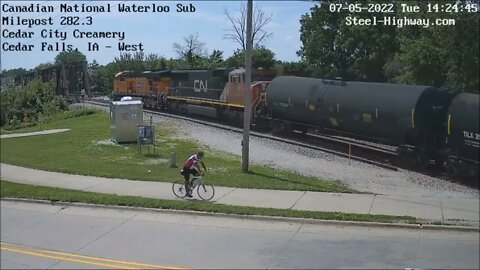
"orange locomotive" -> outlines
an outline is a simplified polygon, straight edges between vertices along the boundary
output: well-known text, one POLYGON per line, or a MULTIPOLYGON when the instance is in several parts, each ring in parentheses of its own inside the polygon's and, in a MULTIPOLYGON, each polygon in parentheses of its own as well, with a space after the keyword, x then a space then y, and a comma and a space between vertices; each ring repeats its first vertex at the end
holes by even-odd
POLYGON ((171 71, 166 70, 162 71, 151 71, 141 72, 125 71, 117 73, 115 77, 113 89, 114 99, 117 100, 124 96, 132 96, 141 98, 145 106, 151 108, 160 108, 159 105, 163 103, 164 100, 171 83, 170 72, 171 71))
MULTIPOLYGON (((244 105, 244 69, 222 69, 207 70, 165 70, 138 72, 126 71, 118 73, 115 77, 113 93, 115 101, 123 96, 130 96, 141 98, 146 108, 171 110, 183 113, 200 114, 217 118, 231 119, 237 121, 242 121, 244 105)), ((273 77, 271 71, 260 69, 252 70, 252 111, 255 116, 265 113, 265 93, 267 84, 273 77)))

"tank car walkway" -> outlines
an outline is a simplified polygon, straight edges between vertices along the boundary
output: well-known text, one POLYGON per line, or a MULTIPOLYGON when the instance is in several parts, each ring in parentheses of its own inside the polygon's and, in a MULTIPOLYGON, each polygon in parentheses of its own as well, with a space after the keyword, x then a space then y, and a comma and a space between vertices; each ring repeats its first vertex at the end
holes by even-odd
MULTIPOLYGON (((286 191, 236 188, 216 186, 216 193, 213 199, 214 203, 243 206, 250 206, 268 208, 279 208, 301 210, 372 214, 380 214, 401 216, 406 215, 433 221, 465 220, 467 224, 478 226, 479 218, 479 199, 419 198, 404 198, 371 194, 351 194, 296 191, 286 191)), ((1 163, 1 179, 19 183, 79 190, 93 192, 154 198, 171 200, 178 199, 172 194, 171 183, 142 181, 86 176, 44 171, 10 165, 1 163)))

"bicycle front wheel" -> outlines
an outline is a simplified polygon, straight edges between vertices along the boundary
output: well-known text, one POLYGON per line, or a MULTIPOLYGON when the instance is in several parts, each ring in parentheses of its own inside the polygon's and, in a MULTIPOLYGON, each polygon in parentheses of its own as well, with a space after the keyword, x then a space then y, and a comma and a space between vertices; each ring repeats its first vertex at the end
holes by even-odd
POLYGON ((197 189, 198 196, 202 199, 207 201, 212 199, 213 198, 215 194, 215 190, 213 186, 211 185, 206 184, 202 184, 198 186, 197 189))
POLYGON ((186 195, 186 190, 184 185, 184 181, 182 180, 176 180, 172 185, 172 190, 175 196, 180 198, 184 198, 186 195))

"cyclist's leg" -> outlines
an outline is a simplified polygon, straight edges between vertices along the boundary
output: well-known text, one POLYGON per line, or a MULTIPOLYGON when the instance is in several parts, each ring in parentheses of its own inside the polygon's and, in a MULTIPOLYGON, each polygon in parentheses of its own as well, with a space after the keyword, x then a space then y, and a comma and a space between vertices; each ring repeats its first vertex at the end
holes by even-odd
POLYGON ((196 177, 200 176, 201 175, 199 171, 195 168, 193 170, 192 168, 191 174, 195 176, 196 177))
POLYGON ((184 180, 186 192, 187 196, 191 196, 191 185, 190 176, 191 172, 190 169, 185 169, 184 167, 184 180))
MULTIPOLYGON (((193 169, 191 169, 190 174, 194 177, 196 177, 200 176, 200 172, 195 168, 193 169)), ((194 179, 193 178, 190 180, 190 184, 193 190, 194 179)))

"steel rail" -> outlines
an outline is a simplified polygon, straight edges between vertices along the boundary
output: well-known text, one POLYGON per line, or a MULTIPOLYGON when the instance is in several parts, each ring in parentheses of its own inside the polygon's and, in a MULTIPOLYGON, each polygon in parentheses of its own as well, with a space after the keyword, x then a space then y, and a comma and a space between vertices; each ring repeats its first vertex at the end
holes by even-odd
MULTIPOLYGON (((309 149, 321 151, 354 160, 366 163, 394 171, 398 171, 399 167, 394 166, 389 164, 367 159, 359 156, 330 149, 326 148, 289 139, 279 137, 254 131, 252 131, 251 135, 258 138, 268 139, 274 141, 285 143, 292 145, 303 147, 309 149)), ((221 124, 213 123, 179 115, 149 110, 144 109, 144 112, 160 116, 187 121, 206 126, 212 127, 237 133, 241 134, 243 131, 243 129, 221 124)), ((86 103, 103 106, 108 106, 106 102, 90 101, 86 101, 86 103)), ((341 139, 335 139, 336 142, 341 142, 341 139)), ((348 146, 349 142, 342 142, 348 146)), ((376 150, 374 151, 385 153, 385 151, 380 151, 376 150)), ((356 145, 362 147, 361 143, 356 145)), ((391 154, 389 151, 387 154, 391 154)))

